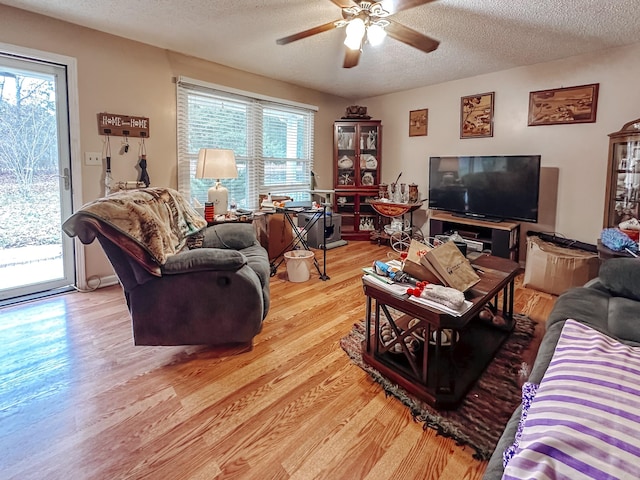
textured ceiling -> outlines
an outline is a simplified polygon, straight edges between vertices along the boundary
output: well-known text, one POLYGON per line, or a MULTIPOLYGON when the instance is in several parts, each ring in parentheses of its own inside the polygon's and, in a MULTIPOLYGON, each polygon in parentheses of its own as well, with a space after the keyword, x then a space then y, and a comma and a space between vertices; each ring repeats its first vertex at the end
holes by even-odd
POLYGON ((364 46, 359 65, 351 69, 342 69, 344 29, 334 29, 284 46, 276 45, 276 39, 341 18, 340 8, 329 0, 0 0, 1 3, 190 55, 246 71, 351 99, 369 97, 521 66, 539 63, 612 47, 640 42, 640 0, 439 0, 395 14, 392 19, 442 42, 437 50, 427 54, 387 37, 380 47, 364 46))

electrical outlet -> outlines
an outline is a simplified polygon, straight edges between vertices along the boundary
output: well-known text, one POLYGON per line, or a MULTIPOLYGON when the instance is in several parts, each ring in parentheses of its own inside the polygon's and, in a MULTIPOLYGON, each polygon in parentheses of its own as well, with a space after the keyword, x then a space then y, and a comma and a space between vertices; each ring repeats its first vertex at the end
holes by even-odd
POLYGON ((101 153, 97 152, 85 152, 85 165, 90 166, 101 166, 102 164, 102 158, 101 153))

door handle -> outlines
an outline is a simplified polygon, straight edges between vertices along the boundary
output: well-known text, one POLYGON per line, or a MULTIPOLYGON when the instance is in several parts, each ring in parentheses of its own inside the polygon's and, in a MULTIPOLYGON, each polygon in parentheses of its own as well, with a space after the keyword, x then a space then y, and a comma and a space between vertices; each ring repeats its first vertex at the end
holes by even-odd
POLYGON ((69 191, 70 187, 70 181, 69 168, 64 168, 63 173, 65 174, 61 175, 54 175, 56 176, 64 179, 64 189, 69 191))

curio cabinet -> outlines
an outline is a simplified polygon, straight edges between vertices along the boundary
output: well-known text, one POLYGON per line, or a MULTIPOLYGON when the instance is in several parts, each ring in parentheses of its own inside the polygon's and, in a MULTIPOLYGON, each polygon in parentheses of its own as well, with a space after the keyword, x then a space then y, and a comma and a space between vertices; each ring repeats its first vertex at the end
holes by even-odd
POLYGON ((381 122, 377 120, 358 121, 352 120, 342 120, 334 123, 334 147, 333 162, 334 166, 335 212, 341 214, 342 220, 342 238, 356 240, 369 240, 372 231, 377 229, 378 216, 368 201, 377 198, 380 180, 381 164, 381 153, 382 129, 381 122))

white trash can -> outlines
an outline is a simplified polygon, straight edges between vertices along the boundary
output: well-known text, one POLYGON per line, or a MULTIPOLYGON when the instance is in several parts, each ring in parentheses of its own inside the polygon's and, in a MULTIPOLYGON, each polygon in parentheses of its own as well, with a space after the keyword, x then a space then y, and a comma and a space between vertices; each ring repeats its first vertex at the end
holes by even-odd
POLYGON ((304 282, 310 279, 310 269, 314 257, 314 253, 308 250, 292 250, 294 251, 285 252, 284 255, 287 271, 289 281, 294 282, 304 282))

